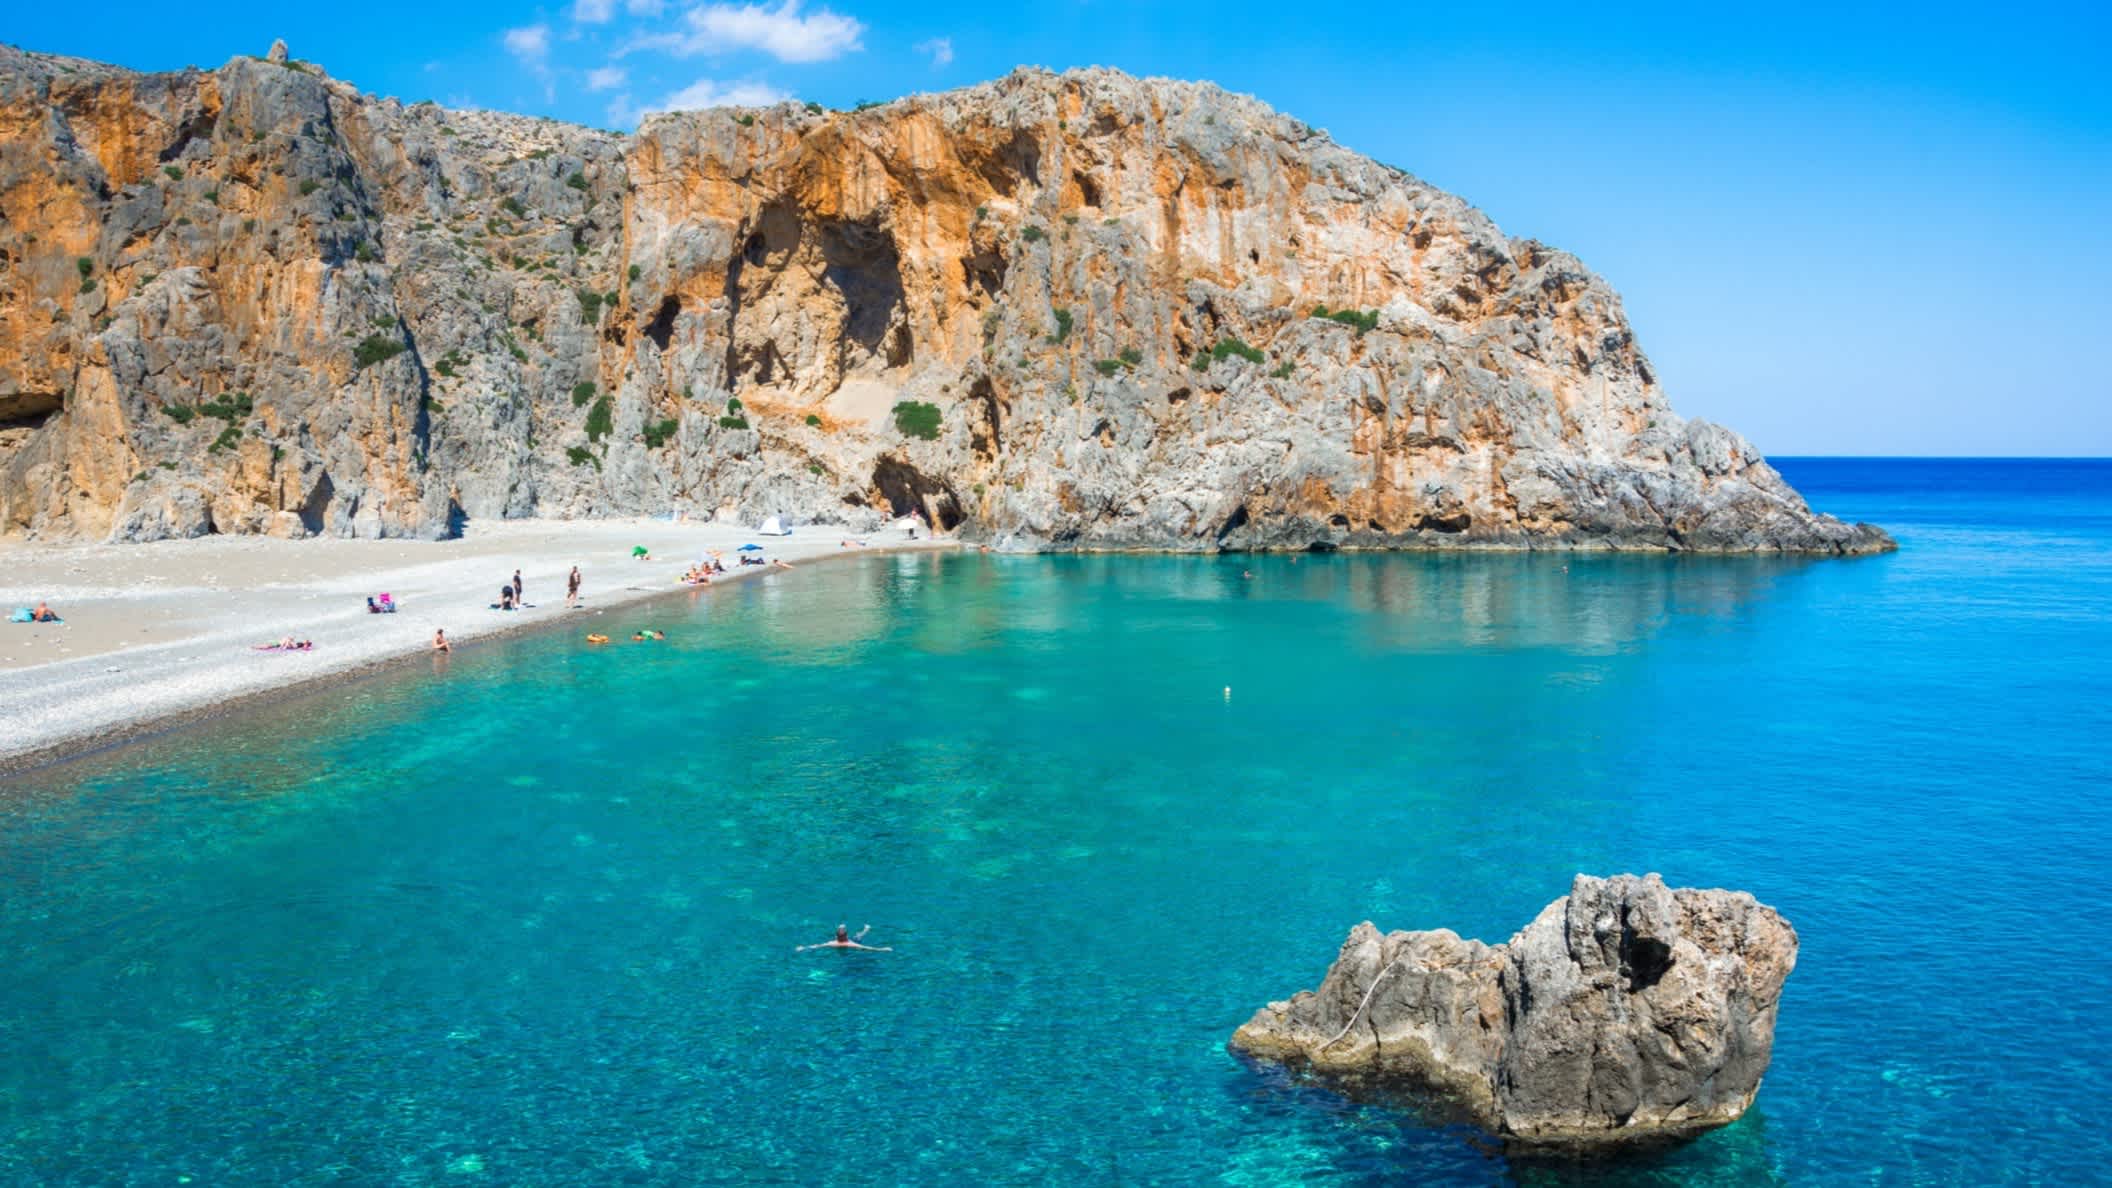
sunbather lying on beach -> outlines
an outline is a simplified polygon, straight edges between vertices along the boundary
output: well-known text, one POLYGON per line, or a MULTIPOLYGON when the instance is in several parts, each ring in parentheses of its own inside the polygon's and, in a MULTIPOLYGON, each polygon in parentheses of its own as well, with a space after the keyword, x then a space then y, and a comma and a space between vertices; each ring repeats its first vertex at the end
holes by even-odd
POLYGON ((878 952, 892 952, 891 947, 866 946, 861 943, 862 938, 870 929, 870 924, 864 925, 855 937, 848 934, 847 925, 840 924, 833 939, 816 944, 796 946, 795 952, 822 948, 851 949, 878 952))
POLYGON ((253 645, 253 650, 266 651, 307 651, 313 648, 312 640, 295 640, 292 636, 287 636, 276 642, 257 645, 253 645))
POLYGON ((32 611, 32 622, 59 622, 63 620, 50 608, 46 602, 40 600, 32 611))

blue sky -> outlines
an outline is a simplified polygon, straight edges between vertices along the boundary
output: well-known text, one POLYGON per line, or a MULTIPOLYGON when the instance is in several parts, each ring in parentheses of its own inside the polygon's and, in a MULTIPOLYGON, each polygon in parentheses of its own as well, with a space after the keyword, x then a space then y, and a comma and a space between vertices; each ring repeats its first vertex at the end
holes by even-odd
POLYGON ((2112 385, 2096 357, 2112 340, 2112 13, 2108 4, 1738 6, 1681 4, 1456 6, 1117 3, 1087 0, 1011 4, 677 0, 311 5, 235 0, 208 5, 9 5, 0 40, 148 69, 215 64, 284 36, 295 53, 376 94, 519 111, 626 129, 651 108, 793 96, 837 106, 981 81, 1020 65, 1110 65, 1137 73, 1211 79, 1331 131, 1338 140, 1465 196, 1506 229, 1572 250, 1617 287, 1677 409, 1732 425, 1770 454, 2112 454, 2112 385))

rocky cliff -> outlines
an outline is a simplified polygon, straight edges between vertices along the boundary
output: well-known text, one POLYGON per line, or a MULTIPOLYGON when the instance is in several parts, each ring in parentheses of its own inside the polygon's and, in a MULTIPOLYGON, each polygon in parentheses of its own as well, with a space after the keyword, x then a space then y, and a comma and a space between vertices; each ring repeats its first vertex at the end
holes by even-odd
POLYGON ((1576 877, 1570 890, 1506 943, 1491 946, 1444 931, 1379 933, 1368 921, 1353 929, 1319 988, 1267 1006, 1234 1034, 1234 1049, 1308 1070, 1353 1092, 1400 1093, 1440 1099, 1489 1132, 1528 1147, 1591 1149, 1673 1140, 1733 1121, 1752 1103, 1769 1062, 1781 989, 1795 962, 1798 938, 1787 920, 1746 893, 1668 887, 1654 876, 1576 877))
POLYGON ((632 137, 533 119, 372 98, 278 52, 209 70, 150 75, 0 47, 0 532, 137 540, 221 532, 443 536, 467 518, 688 512, 866 524, 913 508, 969 537, 1024 547, 1430 547, 1465 545, 1862 552, 1892 547, 1880 530, 1818 516, 1734 433, 1672 413, 1609 288, 1569 255, 1502 232, 1463 201, 1346 150, 1300 122, 1205 84, 1025 70, 993 83, 848 113, 795 104, 654 116, 632 137))

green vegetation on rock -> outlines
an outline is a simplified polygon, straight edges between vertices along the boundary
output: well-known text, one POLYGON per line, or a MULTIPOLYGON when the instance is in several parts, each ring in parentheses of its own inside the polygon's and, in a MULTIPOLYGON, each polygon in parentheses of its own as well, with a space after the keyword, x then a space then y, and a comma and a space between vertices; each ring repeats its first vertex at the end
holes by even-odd
POLYGON ((928 402, 904 401, 896 404, 892 409, 895 426, 905 435, 926 440, 937 440, 940 431, 941 411, 937 406, 928 402))
POLYGON ((1324 304, 1315 306, 1311 312, 1311 317, 1335 322, 1353 328, 1359 337, 1376 328, 1379 314, 1377 310, 1362 311, 1350 310, 1329 311, 1324 304))
POLYGON ((405 344, 397 338, 377 334, 368 336, 357 345, 354 351, 355 368, 360 370, 393 357, 406 349, 405 344))
POLYGON ((1253 363, 1260 363, 1266 361, 1266 354, 1236 337, 1226 337, 1212 347, 1197 353, 1190 361, 1191 368, 1198 372, 1206 370, 1214 363, 1232 357, 1237 357, 1253 363))
POLYGON ((605 395, 595 400, 589 411, 585 424, 585 430, 590 442, 596 442, 613 432, 613 406, 610 398, 605 395))

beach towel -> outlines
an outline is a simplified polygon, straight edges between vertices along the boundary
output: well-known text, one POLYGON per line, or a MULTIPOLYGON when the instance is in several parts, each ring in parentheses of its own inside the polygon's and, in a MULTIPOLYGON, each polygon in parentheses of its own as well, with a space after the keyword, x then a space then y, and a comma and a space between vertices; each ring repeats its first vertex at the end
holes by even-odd
POLYGON ((10 622, 21 623, 34 622, 34 616, 31 608, 17 608, 10 616, 10 622))

